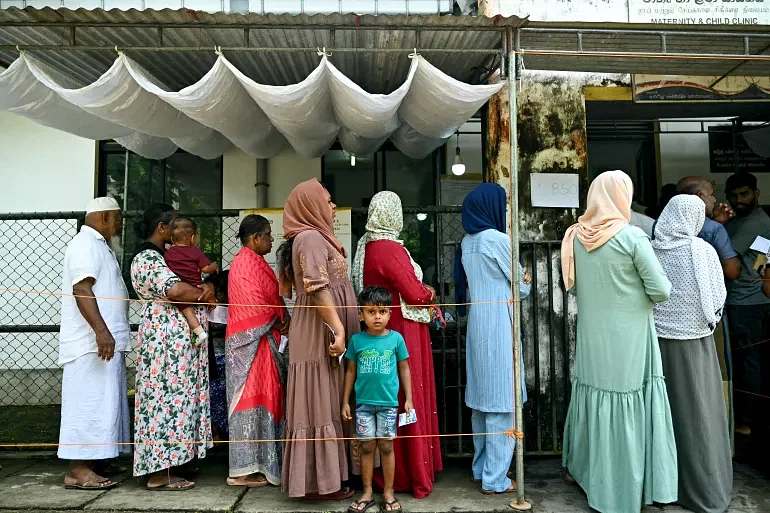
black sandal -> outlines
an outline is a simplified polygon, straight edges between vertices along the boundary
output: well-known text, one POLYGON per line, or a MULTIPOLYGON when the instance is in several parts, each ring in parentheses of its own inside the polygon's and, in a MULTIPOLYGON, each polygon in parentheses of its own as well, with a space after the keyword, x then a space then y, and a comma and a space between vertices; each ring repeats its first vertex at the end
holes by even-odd
POLYGON ((354 502, 348 509, 348 513, 360 513, 368 511, 371 508, 377 504, 374 498, 367 501, 363 501, 359 499, 354 502), (357 509, 363 505, 365 507, 362 509, 357 509))
POLYGON ((397 498, 394 498, 392 501, 388 502, 383 499, 383 506, 382 511, 386 512, 401 511, 402 511, 402 509, 400 504, 397 498), (399 508, 394 508, 397 504, 399 508), (389 507, 391 509, 386 509, 389 507))

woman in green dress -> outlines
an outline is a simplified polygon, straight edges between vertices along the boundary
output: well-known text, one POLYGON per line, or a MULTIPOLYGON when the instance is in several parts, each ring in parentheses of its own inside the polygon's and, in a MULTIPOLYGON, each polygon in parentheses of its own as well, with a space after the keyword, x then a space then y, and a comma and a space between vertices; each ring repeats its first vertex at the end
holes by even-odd
POLYGON ((609 171, 598 176, 589 189, 586 213, 566 233, 562 245, 562 271, 566 289, 576 294, 578 310, 576 357, 572 394, 564 432, 563 461, 566 481, 580 485, 586 493, 590 507, 603 513, 637 513, 643 504, 676 502, 677 498, 677 458, 672 421, 653 316, 653 305, 669 298, 671 285, 653 251, 649 238, 639 229, 629 225, 633 187, 630 178, 621 171, 609 171))

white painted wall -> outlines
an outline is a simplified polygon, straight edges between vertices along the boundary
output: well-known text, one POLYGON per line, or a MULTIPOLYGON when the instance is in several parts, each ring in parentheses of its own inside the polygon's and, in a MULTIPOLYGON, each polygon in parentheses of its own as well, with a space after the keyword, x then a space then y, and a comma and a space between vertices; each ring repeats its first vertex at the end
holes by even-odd
POLYGON ((96 142, 75 136, 37 124, 25 118, 0 111, 0 175, 2 182, 0 197, 0 212, 57 211, 84 210, 87 201, 93 198, 95 189, 96 142))
POLYGON ((238 149, 234 149, 223 155, 223 209, 245 209, 256 208, 256 159, 242 151, 238 149))
POLYGON ((321 159, 308 159, 300 157, 290 150, 285 150, 277 156, 268 160, 267 167, 267 175, 269 184, 267 198, 268 208, 283 208, 286 199, 296 185, 312 178, 316 178, 320 181, 322 177, 321 166, 321 159))
MULTIPOLYGON (((703 176, 714 182, 715 195, 718 201, 725 201, 724 186, 730 174, 724 173, 711 174, 710 168, 708 134, 670 134, 661 133, 659 137, 659 147, 661 180, 661 186, 668 183, 675 183, 683 177, 694 175, 703 176)), ((697 121, 681 121, 669 120, 661 122, 661 131, 700 131, 701 123, 697 121)), ((770 176, 758 172, 756 175, 759 189, 770 192, 770 176)), ((714 118, 709 118, 712 122, 704 124, 704 128, 725 123, 713 122, 714 118)))

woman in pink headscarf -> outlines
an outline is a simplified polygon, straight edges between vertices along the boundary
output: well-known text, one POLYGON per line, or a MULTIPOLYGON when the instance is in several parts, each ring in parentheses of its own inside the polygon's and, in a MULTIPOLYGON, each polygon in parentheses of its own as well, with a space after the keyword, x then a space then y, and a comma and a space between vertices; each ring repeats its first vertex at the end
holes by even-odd
POLYGON ((621 171, 608 171, 598 176, 589 188, 586 213, 566 233, 562 245, 562 269, 565 288, 577 296, 578 316, 576 354, 572 395, 564 432, 563 459, 566 481, 583 487, 592 508, 604 513, 638 513, 642 504, 675 502, 677 498, 677 459, 672 421, 653 316, 653 305, 669 298, 671 285, 655 255, 648 237, 642 230, 629 225, 633 187, 630 178, 621 171))
POLYGON ((335 236, 333 226, 335 207, 329 193, 315 178, 298 185, 290 194, 284 207, 283 232, 286 241, 278 251, 281 292, 285 297, 292 297, 292 288, 297 292, 289 333, 290 349, 286 399, 286 444, 283 455, 282 488, 291 496, 311 499, 342 500, 353 496, 353 491, 342 485, 348 478, 348 459, 342 423, 341 408, 345 368, 338 363, 351 337, 360 330, 356 296, 349 278, 347 252, 335 236))

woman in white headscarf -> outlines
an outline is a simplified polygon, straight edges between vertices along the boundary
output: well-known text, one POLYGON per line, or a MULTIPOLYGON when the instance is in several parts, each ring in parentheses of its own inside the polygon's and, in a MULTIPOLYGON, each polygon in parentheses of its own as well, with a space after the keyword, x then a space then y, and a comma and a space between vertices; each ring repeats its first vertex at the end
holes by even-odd
POLYGON ((716 326, 722 315, 726 292, 720 260, 713 247, 697 237, 705 221, 705 204, 698 196, 680 195, 670 200, 657 221, 653 248, 672 285, 672 293, 668 300, 654 306, 654 314, 674 426, 678 457, 679 481, 678 503, 697 513, 723 513, 730 504, 733 480, 730 439, 720 370, 713 335, 716 326))
MULTIPOLYGON (((411 257, 399 238, 403 227, 403 217, 401 199, 394 192, 384 191, 374 195, 369 206, 366 232, 359 242, 353 263, 352 278, 354 288, 357 294, 365 287, 377 285, 384 287, 392 294, 393 301, 388 328, 398 332, 404 337, 409 355, 409 362, 412 379, 413 401, 417 416, 417 422, 397 429, 398 436, 438 435, 437 404, 432 350, 428 325, 431 320, 429 306, 435 297, 435 290, 422 282, 423 277, 421 268, 411 257)), ((394 484, 395 492, 410 493, 417 498, 425 498, 431 493, 436 472, 442 470, 442 465, 439 438, 435 436, 422 438, 397 438, 394 445, 396 464, 394 484)), ((384 483, 381 470, 377 469, 374 476, 375 487, 382 487, 384 483)), ((399 396, 399 411, 403 411, 404 397, 402 392, 399 396)))

